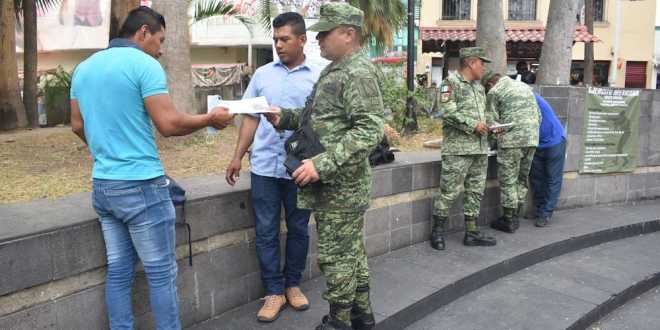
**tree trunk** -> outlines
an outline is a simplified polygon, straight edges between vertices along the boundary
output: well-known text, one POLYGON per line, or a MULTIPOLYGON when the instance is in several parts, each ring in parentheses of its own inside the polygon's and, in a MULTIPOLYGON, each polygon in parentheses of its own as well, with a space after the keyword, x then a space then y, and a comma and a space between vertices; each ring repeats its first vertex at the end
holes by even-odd
POLYGON ((38 127, 37 96, 37 66, 38 62, 37 35, 37 12, 36 0, 23 0, 23 10, 24 54, 24 75, 23 102, 29 125, 32 127, 38 127))
MULTIPOLYGON (((593 44, 594 43, 590 42, 585 43, 584 64, 584 81, 585 85, 591 86, 593 83, 594 55, 593 50, 593 44)), ((593 0, 585 0, 585 24, 589 33, 593 35, 593 28, 594 6, 593 0)))
POLYGON ((190 36, 188 11, 189 1, 154 1, 152 8, 164 16, 166 21, 166 40, 163 44, 162 50, 163 54, 160 61, 167 73, 169 92, 175 106, 178 111, 192 113, 196 112, 193 102, 193 89, 191 69, 190 48, 190 36))
POLYGON ((16 19, 15 14, 14 1, 10 0, 1 0, 0 3, 0 129, 5 130, 27 126, 27 121, 25 115, 25 110, 21 101, 18 80, 16 52, 15 25, 16 19))
POLYGON ((122 24, 125 19, 130 11, 140 5, 140 0, 112 0, 111 3, 110 28, 109 38, 110 40, 117 37, 122 24))
POLYGON ((577 1, 573 0, 553 0, 550 4, 548 19, 540 61, 540 66, 536 84, 543 85, 569 85, 571 63, 572 59, 572 47, 574 38, 577 10, 577 1))
POLYGON ((505 29, 503 17, 502 0, 490 0, 486 1, 478 1, 477 30, 476 45, 485 49, 486 53, 493 61, 489 66, 494 72, 506 74, 507 70, 507 64, 506 41, 505 29))

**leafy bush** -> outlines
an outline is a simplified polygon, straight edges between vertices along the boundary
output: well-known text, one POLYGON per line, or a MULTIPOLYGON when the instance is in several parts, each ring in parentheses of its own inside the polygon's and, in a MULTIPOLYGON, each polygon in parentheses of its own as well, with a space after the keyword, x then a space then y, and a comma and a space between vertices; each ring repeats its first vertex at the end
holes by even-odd
MULTIPOLYGON (((383 101, 388 118, 388 122, 396 131, 401 131, 406 119, 406 104, 408 92, 403 73, 403 67, 400 65, 380 65, 381 70, 385 78, 382 82, 382 87, 383 101)), ((418 119, 422 117, 427 117, 433 106, 433 100, 428 89, 416 87, 412 95, 416 105, 415 109, 418 119)))

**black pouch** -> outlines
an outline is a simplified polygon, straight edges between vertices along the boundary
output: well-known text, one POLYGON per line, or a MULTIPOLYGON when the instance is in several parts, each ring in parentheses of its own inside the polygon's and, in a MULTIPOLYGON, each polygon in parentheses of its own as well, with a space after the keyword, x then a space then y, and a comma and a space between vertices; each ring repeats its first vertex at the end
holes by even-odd
POLYGON ((371 167, 392 162, 395 160, 395 154, 390 150, 390 146, 386 136, 384 136, 380 143, 376 147, 369 156, 369 160, 371 167))
POLYGON ((185 211, 185 203, 187 198, 185 189, 178 184, 171 176, 165 175, 165 177, 169 182, 168 187, 171 199, 175 207, 181 204, 182 210, 182 223, 175 222, 175 225, 180 225, 185 226, 187 231, 188 241, 189 254, 188 258, 190 267, 193 265, 192 260, 192 251, 191 232, 191 228, 190 224, 186 222, 185 211))

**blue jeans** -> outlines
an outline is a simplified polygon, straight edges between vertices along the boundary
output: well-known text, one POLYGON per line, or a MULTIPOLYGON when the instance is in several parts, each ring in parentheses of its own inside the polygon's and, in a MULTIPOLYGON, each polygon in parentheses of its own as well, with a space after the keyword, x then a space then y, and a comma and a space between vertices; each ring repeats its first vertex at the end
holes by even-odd
POLYGON ((175 211, 168 190, 169 181, 163 176, 154 179, 139 181, 104 180, 93 179, 93 205, 99 216, 106 247, 107 258, 106 301, 111 329, 133 329, 133 323, 131 291, 134 275, 134 268, 138 257, 142 261, 150 289, 150 303, 155 319, 157 329, 180 329, 176 287, 177 266, 175 252, 175 211))
POLYGON ((563 176, 563 171, 565 159, 566 141, 564 138, 561 143, 551 147, 542 149, 537 149, 532 164, 530 181, 532 185, 534 200, 537 216, 542 217, 551 217, 558 200, 560 194, 563 176))
POLYGON ((285 288, 299 286, 306 261, 309 244, 308 224, 311 211, 297 208, 297 187, 293 180, 261 176, 251 173, 251 196, 255 215, 256 243, 256 249, 261 270, 262 281, 267 295, 282 295, 285 288), (284 271, 281 271, 280 256, 280 243, 279 239, 281 208, 284 204, 287 232, 284 271))

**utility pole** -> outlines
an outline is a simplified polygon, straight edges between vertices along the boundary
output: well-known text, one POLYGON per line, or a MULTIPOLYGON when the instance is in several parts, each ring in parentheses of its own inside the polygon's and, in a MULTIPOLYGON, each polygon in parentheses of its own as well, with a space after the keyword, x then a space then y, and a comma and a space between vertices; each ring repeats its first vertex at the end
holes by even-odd
POLYGON ((414 24, 414 4, 415 0, 408 0, 407 7, 407 55, 407 84, 408 94, 406 104, 406 112, 404 119, 402 134, 405 135, 411 134, 418 130, 417 120, 415 110, 415 104, 413 96, 414 90, 414 57, 415 53, 414 24))

